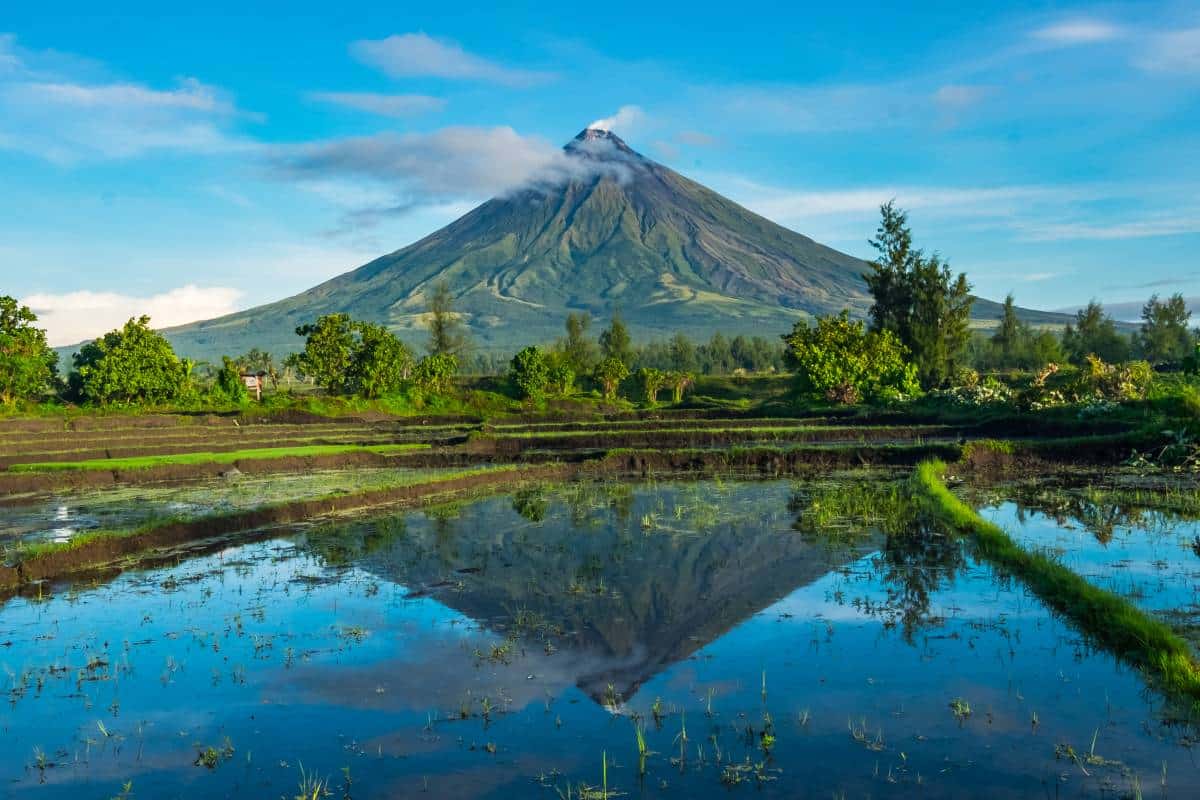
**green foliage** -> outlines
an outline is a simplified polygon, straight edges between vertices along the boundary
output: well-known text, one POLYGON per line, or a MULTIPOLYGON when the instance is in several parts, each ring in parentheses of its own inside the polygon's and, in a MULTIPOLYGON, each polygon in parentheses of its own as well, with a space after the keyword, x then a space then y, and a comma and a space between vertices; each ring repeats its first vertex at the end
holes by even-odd
POLYGON ((1069 397, 1077 402, 1096 400, 1118 402, 1145 398, 1154 376, 1153 370, 1147 361, 1136 361, 1118 365, 1106 363, 1097 356, 1089 354, 1085 359, 1085 364, 1068 386, 1069 397))
POLYGON ((441 280, 436 283, 430 298, 429 354, 436 356, 455 356, 457 365, 457 358, 462 356, 467 348, 468 340, 466 329, 459 315, 454 309, 454 298, 447 281, 441 280))
POLYGON ((72 393, 83 401, 101 404, 162 403, 180 398, 188 387, 192 364, 178 358, 167 340, 149 327, 149 317, 144 316, 129 320, 121 329, 114 330, 86 345, 74 357, 75 372, 71 376, 72 393))
POLYGON ((522 397, 526 399, 537 399, 542 397, 550 380, 550 369, 545 355, 537 346, 527 346, 516 354, 511 361, 510 372, 510 379, 522 397))
POLYGON ((669 371, 665 377, 666 383, 671 389, 673 403, 678 404, 682 402, 684 397, 684 393, 687 389, 695 384, 695 377, 691 372, 677 371, 669 371))
POLYGON ((820 317, 814 327, 803 321, 797 322, 791 334, 783 338, 790 350, 790 357, 796 368, 799 393, 807 398, 842 403, 855 403, 862 399, 871 400, 899 399, 919 392, 915 366, 906 361, 907 351, 890 330, 868 332, 862 322, 850 320, 848 310, 835 317, 820 317))
POLYGON ((1092 300, 1087 307, 1077 312, 1075 323, 1067 325, 1063 333, 1063 349, 1069 361, 1074 364, 1083 365, 1088 355, 1095 355, 1107 362, 1120 362, 1128 359, 1130 352, 1130 340, 1118 332, 1112 318, 1105 313, 1102 305, 1092 300))
POLYGON ((245 403, 249 398, 247 389, 241 377, 241 370, 237 362, 225 355, 222 360, 222 366, 217 375, 214 393, 223 399, 236 404, 245 403))
POLYGON ((296 357, 296 365, 300 372, 308 377, 317 385, 334 394, 347 392, 352 379, 351 368, 353 364, 356 345, 353 322, 348 314, 338 313, 321 316, 316 322, 296 327, 296 335, 306 337, 304 350, 296 357))
POLYGON ((382 325, 354 320, 345 314, 333 314, 320 317, 316 323, 296 328, 297 335, 306 336, 305 348, 294 361, 299 371, 332 394, 358 394, 367 398, 376 398, 398 392, 413 369, 413 356, 408 347, 382 325))
POLYGON ((633 362, 633 352, 630 334, 621 317, 619 312, 614 311, 609 327, 600 333, 599 340, 601 354, 604 359, 614 358, 627 365, 633 362))
POLYGON ((47 345, 45 331, 34 326, 38 317, 27 307, 18 305, 16 300, 9 296, 0 296, 0 404, 8 405, 20 400, 36 400, 46 392, 54 376, 58 357, 47 345))
POLYGON ((593 368, 597 360, 597 354, 596 345, 586 336, 591 324, 591 316, 585 312, 575 313, 568 313, 565 324, 567 337, 561 342, 560 349, 565 358, 565 366, 569 366, 574 374, 585 374, 593 368))
POLYGON ((615 399, 617 391, 621 381, 628 377, 629 370, 625 363, 614 356, 608 356, 601 360, 594 370, 594 379, 601 385, 604 398, 608 400, 615 399))
POLYGON ((955 278, 937 254, 926 257, 922 251, 913 248, 906 214, 889 202, 881 207, 881 223, 871 244, 880 255, 864 278, 874 298, 874 304, 870 313, 872 331, 891 331, 912 354, 921 384, 927 388, 944 384, 962 362, 969 336, 969 320, 973 298, 965 275, 960 273, 955 278))
POLYGON ((1194 348, 1193 337, 1187 326, 1191 315, 1181 294, 1177 293, 1164 302, 1159 300, 1158 295, 1153 295, 1142 309, 1142 324, 1138 341, 1139 350, 1144 357, 1153 364, 1182 362, 1194 348))
POLYGON ((365 322, 357 322, 353 324, 359 339, 354 351, 349 379, 349 389, 365 398, 377 398, 399 392, 413 370, 413 354, 405 344, 383 326, 365 322))
POLYGON ((574 367, 565 357, 561 356, 550 360, 547 388, 562 397, 568 396, 574 392, 576 373, 574 367))
POLYGON ((445 393, 450 389, 451 381, 458 370, 458 358, 451 353, 435 353, 422 358, 416 365, 413 372, 413 378, 418 387, 426 392, 445 393))
POLYGON ((644 393, 646 404, 653 406, 658 404, 658 394, 667 382, 667 374, 657 369, 651 368, 641 368, 638 373, 638 378, 644 393))

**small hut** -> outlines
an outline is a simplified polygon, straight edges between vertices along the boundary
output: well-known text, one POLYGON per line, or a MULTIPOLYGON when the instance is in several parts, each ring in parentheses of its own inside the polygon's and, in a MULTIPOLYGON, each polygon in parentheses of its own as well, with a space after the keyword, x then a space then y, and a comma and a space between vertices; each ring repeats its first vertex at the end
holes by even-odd
POLYGON ((256 401, 261 401, 264 378, 267 373, 264 371, 246 372, 241 373, 241 378, 248 391, 252 393, 256 401))

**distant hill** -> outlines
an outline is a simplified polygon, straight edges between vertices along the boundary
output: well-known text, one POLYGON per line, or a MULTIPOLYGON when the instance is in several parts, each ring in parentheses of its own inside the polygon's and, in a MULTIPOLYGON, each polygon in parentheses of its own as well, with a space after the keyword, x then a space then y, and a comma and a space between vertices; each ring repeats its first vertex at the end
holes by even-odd
MULTIPOLYGON (((787 332, 797 318, 848 309, 863 316, 871 304, 862 277, 866 263, 774 223, 633 150, 611 132, 587 128, 564 147, 568 169, 556 178, 492 199, 424 239, 292 297, 238 313, 164 331, 182 355, 203 358, 240 353, 255 347, 282 354, 299 348, 295 327, 333 311, 384 323, 413 344, 424 343, 428 295, 435 282, 447 280, 478 348, 509 352, 527 343, 546 343, 561 335, 564 318, 570 311, 587 311, 603 322, 618 308, 637 339, 666 338, 678 331, 704 341, 715 331, 773 336, 787 332)), ((1001 316, 998 303, 978 300, 974 315, 982 325, 1001 316)), ((1058 314, 1022 310, 1022 316, 1033 324, 1063 324, 1068 318, 1058 314)))

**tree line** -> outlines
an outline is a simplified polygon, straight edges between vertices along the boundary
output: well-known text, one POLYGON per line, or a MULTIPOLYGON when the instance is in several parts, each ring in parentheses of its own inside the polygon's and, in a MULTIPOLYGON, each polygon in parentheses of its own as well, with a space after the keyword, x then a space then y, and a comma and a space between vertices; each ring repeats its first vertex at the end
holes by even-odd
POLYGON ((716 333, 700 344, 681 333, 637 346, 618 311, 593 339, 591 316, 585 312, 567 314, 563 336, 548 346, 529 345, 510 359, 472 352, 470 339, 445 281, 431 287, 427 341, 422 355, 381 324, 354 319, 343 313, 325 315, 295 329, 304 346, 281 361, 259 349, 212 364, 180 358, 143 315, 81 347, 64 379, 35 314, 11 297, 0 296, 0 404, 41 399, 51 394, 73 402, 96 404, 239 403, 248 399, 242 373, 262 374, 274 388, 297 377, 334 394, 378 398, 406 392, 445 394, 459 372, 505 374, 514 393, 523 398, 569 395, 583 388, 613 400, 622 389, 653 405, 664 390, 678 403, 698 375, 793 370, 802 396, 843 403, 896 399, 955 384, 964 369, 1041 371, 1055 364, 1121 363, 1137 357, 1156 367, 1200 372, 1200 332, 1189 328, 1190 314, 1180 293, 1163 300, 1154 294, 1143 307, 1141 325, 1133 336, 1123 334, 1101 304, 1092 301, 1058 335, 1020 320, 1011 294, 1006 298, 998 325, 991 333, 971 332, 972 289, 964 273, 954 274, 941 256, 915 248, 906 213, 890 202, 881 206, 881 222, 871 243, 877 255, 864 276, 873 301, 866 321, 850 319, 849 313, 799 321, 780 341, 716 333))

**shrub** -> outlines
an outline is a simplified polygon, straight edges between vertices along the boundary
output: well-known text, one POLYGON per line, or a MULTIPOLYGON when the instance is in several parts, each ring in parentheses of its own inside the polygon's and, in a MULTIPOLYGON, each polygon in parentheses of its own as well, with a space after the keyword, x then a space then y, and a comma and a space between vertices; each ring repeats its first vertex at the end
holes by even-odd
POLYGON ((248 401, 248 392, 241 376, 241 371, 236 361, 225 355, 222 359, 222 366, 217 375, 214 392, 219 398, 238 404, 248 401))
POLYGON ((899 399, 919 392, 915 366, 907 361, 907 351, 891 331, 867 332, 862 321, 851 321, 847 310, 839 315, 818 318, 814 327, 801 320, 784 339, 789 348, 789 358, 796 368, 798 390, 803 397, 842 403, 899 399))
POLYGON ((458 360, 456 356, 450 353, 436 353, 427 356, 419 361, 414 369, 413 376, 415 382, 419 388, 425 391, 441 393, 448 391, 451 380, 458 369, 458 360))
POLYGON ((522 397, 528 399, 537 399, 543 395, 550 380, 550 371, 545 354, 537 346, 527 346, 516 354, 513 358, 510 366, 510 379, 522 397))

